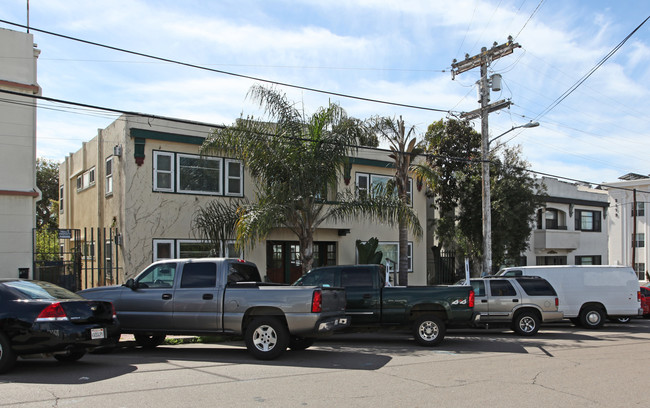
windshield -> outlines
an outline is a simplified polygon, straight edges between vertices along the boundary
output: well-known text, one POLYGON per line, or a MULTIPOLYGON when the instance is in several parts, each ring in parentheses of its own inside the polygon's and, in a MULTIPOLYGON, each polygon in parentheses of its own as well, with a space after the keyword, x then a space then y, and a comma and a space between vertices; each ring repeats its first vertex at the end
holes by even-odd
POLYGON ((38 281, 19 281, 6 282, 5 285, 18 291, 24 298, 31 299, 42 299, 46 300, 59 299, 83 299, 82 297, 68 290, 48 282, 38 281))

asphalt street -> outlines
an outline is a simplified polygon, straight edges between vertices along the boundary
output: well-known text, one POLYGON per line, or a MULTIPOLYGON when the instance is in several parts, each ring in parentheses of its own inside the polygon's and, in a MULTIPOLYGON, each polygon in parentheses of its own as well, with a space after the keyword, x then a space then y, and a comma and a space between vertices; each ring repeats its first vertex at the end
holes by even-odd
POLYGON ((131 341, 121 341, 121 348, 109 354, 89 354, 76 363, 63 364, 51 358, 20 360, 13 371, 0 377, 0 407, 198 407, 209 406, 232 407, 616 407, 649 406, 650 320, 635 319, 629 324, 609 324, 598 330, 585 330, 565 323, 546 326, 534 337, 522 338, 507 330, 451 330, 441 345, 435 348, 421 348, 405 333, 340 334, 320 341, 306 351, 290 351, 275 361, 256 361, 249 355, 242 343, 165 345, 151 351, 134 347, 131 341))

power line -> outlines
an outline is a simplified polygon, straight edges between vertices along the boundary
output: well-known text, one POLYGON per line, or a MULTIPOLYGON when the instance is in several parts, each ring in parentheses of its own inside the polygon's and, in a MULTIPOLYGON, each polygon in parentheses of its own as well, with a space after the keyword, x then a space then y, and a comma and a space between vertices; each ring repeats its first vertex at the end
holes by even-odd
POLYGON ((539 3, 526 22, 522 27, 518 33, 514 37, 515 41, 521 33, 537 12, 544 2, 546 0, 540 0, 540 2, 539 3))
MULTIPOLYGON (((82 43, 112 50, 151 59, 188 67, 231 76, 246 79, 282 86, 289 87, 306 91, 330 95, 344 98, 376 103, 413 109, 449 113, 449 110, 398 103, 375 99, 328 91, 276 81, 266 79, 207 67, 152 55, 90 41, 66 35, 56 33, 32 27, 29 27, 30 30, 82 43)), ((0 19, 0 22, 18 27, 27 28, 27 26, 0 19)))

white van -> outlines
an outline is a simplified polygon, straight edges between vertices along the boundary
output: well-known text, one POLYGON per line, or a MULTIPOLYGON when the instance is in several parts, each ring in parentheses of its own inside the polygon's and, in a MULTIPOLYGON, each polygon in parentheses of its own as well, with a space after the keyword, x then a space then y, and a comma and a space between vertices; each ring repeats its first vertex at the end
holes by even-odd
POLYGON ((613 319, 620 318, 622 322, 627 318, 642 314, 640 299, 640 286, 637 276, 631 267, 606 265, 604 266, 530 266, 505 268, 499 271, 497 275, 508 276, 539 276, 546 279, 555 288, 559 298, 559 310, 564 313, 564 317, 569 319, 575 324, 579 324, 587 328, 600 328, 604 323, 605 318, 613 319))

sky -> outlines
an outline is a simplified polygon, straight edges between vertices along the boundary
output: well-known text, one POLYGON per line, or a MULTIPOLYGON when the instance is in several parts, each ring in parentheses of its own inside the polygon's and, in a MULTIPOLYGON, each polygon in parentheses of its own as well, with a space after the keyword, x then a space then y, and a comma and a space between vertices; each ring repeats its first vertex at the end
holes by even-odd
MULTIPOLYGON (((505 43, 510 35, 519 46, 513 53, 490 63, 489 74, 502 74, 502 90, 491 92, 491 102, 510 99, 512 106, 489 114, 490 137, 522 150, 521 156, 535 173, 592 183, 613 182, 626 173, 650 174, 650 22, 645 23, 605 63, 601 62, 650 15, 650 2, 643 0, 464 0, 448 1, 426 0, 332 0, 325 2, 310 0, 223 0, 215 1, 155 0, 32 0, 29 4, 29 25, 41 55, 38 60, 38 83, 46 97, 121 110, 227 125, 243 115, 261 115, 257 105, 246 95, 253 85, 274 86, 309 114, 332 102, 340 104, 350 116, 365 119, 375 116, 402 118, 421 140, 430 123, 479 108, 476 83, 480 74, 477 68, 451 78, 451 63, 480 53, 482 48, 505 43), (156 60, 50 35, 36 29, 211 69, 205 70, 156 60), (306 88, 411 106, 405 107, 311 91, 306 88), (532 120, 540 123, 540 127, 511 130, 532 120), (300 87, 270 84, 241 75, 300 87)), ((60 162, 119 116, 41 100, 37 116, 37 156, 60 162)), ((0 28, 27 31, 9 23, 27 25, 27 0, 2 0, 0 28)), ((480 132, 480 119, 471 124, 480 132)))

